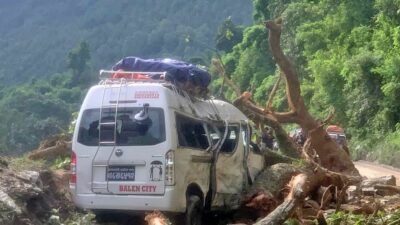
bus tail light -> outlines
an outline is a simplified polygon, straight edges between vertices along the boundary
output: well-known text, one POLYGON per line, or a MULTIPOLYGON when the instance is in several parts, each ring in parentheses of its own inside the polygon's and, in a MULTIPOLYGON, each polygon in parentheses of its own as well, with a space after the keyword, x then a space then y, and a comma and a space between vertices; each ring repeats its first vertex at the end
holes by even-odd
POLYGON ((76 165, 77 161, 76 154, 73 150, 71 154, 70 171, 70 186, 75 186, 76 184, 77 179, 76 170, 76 165))

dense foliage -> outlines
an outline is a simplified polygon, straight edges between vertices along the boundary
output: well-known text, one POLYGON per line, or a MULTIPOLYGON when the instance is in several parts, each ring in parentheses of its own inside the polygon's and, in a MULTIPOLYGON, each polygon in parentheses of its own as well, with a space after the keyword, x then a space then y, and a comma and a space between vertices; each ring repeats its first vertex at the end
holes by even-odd
MULTIPOLYGON (((254 16, 256 24, 245 29, 242 42, 233 47, 232 51, 222 56, 231 78, 238 82, 242 90, 252 90, 260 104, 264 104, 266 94, 270 91, 278 73, 267 46, 267 32, 260 22, 271 18, 282 17, 284 22, 282 41, 284 51, 290 56, 302 80, 302 92, 312 113, 320 119, 324 119, 333 106, 337 115, 333 122, 345 128, 351 140, 354 157, 363 157, 378 158, 386 163, 394 164, 400 161, 400 104, 398 100, 400 96, 400 29, 400 0, 346 0, 342 1, 332 0, 254 0, 255 11, 254 16)), ((276 109, 287 110, 285 102, 280 100, 283 94, 283 89, 276 104, 276 109)))
MULTIPOLYGON (((324 119, 334 107, 336 114, 333 122, 345 128, 355 157, 378 158, 386 163, 393 164, 400 161, 400 74, 400 0, 253 0, 254 14, 254 25, 246 27, 236 24, 247 24, 251 13, 250 2, 230 1, 119 1, 114 3, 109 1, 59 2, 45 0, 38 3, 19 1, 5 3, 0 1, 0 48, 0 74, 2 89, 0 93, 0 115, 4 122, 0 126, 0 144, 3 151, 24 151, 34 146, 41 138, 66 129, 72 112, 76 111, 85 90, 94 79, 94 72, 101 67, 108 67, 124 55, 136 55, 144 57, 158 57, 169 56, 195 62, 208 63, 211 52, 217 49, 222 52, 222 57, 228 76, 238 84, 242 91, 249 90, 253 92, 256 101, 263 105, 279 73, 269 51, 267 39, 268 33, 261 22, 270 18, 282 17, 284 22, 282 41, 284 50, 291 58, 300 76, 303 94, 310 110, 317 118, 324 119), (5 87, 13 83, 25 83, 17 88, 5 87), (44 81, 37 78, 49 76, 52 78, 44 81), (11 15, 2 12, 13 11, 11 15)), ((282 87, 274 104, 275 109, 282 111, 287 109, 282 87)), ((214 79, 211 89, 216 93, 221 89, 222 79, 214 79)), ((224 85, 224 98, 233 99, 236 95, 224 85)))
MULTIPOLYGON (((0 1, 0 117, 3 121, 0 125, 0 153, 15 154, 36 148, 40 140, 52 135, 68 131, 68 125, 72 119, 72 113, 77 111, 84 94, 89 85, 97 82, 96 75, 98 70, 109 68, 122 57, 132 55, 143 57, 171 57, 200 63, 204 63, 214 49, 218 26, 225 21, 232 24, 251 24, 252 6, 251 1, 227 0, 214 1, 208 0, 187 1, 183 0, 164 1, 154 0, 133 0, 111 1, 104 0, 74 1, 61 1, 43 0, 34 2, 24 0, 20 1, 0 1)), ((237 40, 235 31, 232 35, 237 40)))
POLYGON ((229 15, 236 24, 251 24, 252 5, 250 0, 245 1, 239 0, 195 0, 191 1, 181 0, 164 1, 160 0, 129 0, 111 1, 107 0, 67 1, 55 1, 51 0, 31 1, 27 0, 15 1, 3 1, 0 4, 0 83, 6 84, 21 83, 33 77, 47 77, 57 72, 65 71, 65 55, 83 40, 89 44, 92 57, 92 66, 94 70, 108 68, 115 62, 124 56, 133 55, 144 57, 160 57, 167 56, 188 60, 193 57, 201 57, 208 53, 205 48, 214 46, 213 41, 218 27, 229 15))
POLYGON ((71 121, 71 113, 77 110, 83 94, 87 88, 89 83, 94 80, 94 76, 90 76, 89 64, 90 54, 88 51, 88 43, 82 42, 68 54, 68 71, 60 74, 55 74, 48 80, 43 80, 32 79, 28 83, 14 87, 3 88, 0 93, 0 115, 2 119, 0 126, 0 152, 11 154, 17 154, 35 148, 40 141, 48 137, 62 133, 67 133, 68 125, 71 121))

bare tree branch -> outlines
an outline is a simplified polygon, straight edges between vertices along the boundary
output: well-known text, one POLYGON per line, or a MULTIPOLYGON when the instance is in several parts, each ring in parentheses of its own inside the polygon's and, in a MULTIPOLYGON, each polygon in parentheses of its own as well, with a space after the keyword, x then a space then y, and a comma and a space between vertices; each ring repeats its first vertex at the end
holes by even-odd
POLYGON ((272 89, 267 102, 265 110, 267 111, 271 111, 272 107, 272 103, 273 99, 275 96, 281 80, 282 75, 280 73, 278 77, 278 78, 273 87, 273 89, 272 89))

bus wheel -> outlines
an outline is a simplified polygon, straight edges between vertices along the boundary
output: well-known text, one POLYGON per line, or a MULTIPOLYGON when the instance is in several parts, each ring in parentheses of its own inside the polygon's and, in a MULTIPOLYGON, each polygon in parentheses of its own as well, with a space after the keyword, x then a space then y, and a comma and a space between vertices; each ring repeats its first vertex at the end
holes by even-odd
POLYGON ((185 225, 201 225, 202 221, 203 205, 201 200, 200 197, 199 197, 195 195, 191 195, 188 200, 186 212, 185 225))

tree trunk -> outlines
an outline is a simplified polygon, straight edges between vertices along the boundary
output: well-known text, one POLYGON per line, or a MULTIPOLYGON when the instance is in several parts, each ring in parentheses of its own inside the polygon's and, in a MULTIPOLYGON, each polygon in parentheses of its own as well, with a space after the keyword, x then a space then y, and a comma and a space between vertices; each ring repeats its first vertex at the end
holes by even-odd
POLYGON ((66 155, 70 154, 72 147, 72 143, 71 141, 67 142, 61 141, 54 146, 48 147, 44 149, 39 149, 30 153, 28 157, 30 158, 28 159, 36 160, 40 159, 45 160, 54 159, 62 155, 66 155))
MULTIPOLYGON (((303 148, 301 156, 308 164, 302 173, 295 175, 289 184, 290 192, 281 204, 265 217, 256 223, 257 225, 278 224, 282 224, 286 219, 294 214, 297 208, 302 207, 304 199, 322 186, 334 185, 343 193, 343 189, 347 188, 349 184, 355 184, 360 182, 361 178, 359 173, 351 160, 350 156, 331 139, 324 128, 324 124, 314 119, 308 111, 301 96, 300 83, 294 68, 288 59, 284 54, 280 46, 281 27, 282 21, 278 20, 275 21, 269 21, 265 23, 267 29, 269 29, 269 43, 272 54, 286 82, 286 92, 289 108, 289 112, 274 112, 270 107, 271 103, 265 108, 259 107, 250 100, 251 93, 244 93, 233 103, 245 112, 257 124, 265 124, 273 128, 278 141, 288 154, 297 155, 296 146, 287 136, 280 123, 297 123, 307 135, 307 140, 303 148)), ((342 200, 338 199, 338 206, 342 200)))
POLYGON ((333 171, 345 173, 349 175, 359 175, 359 174, 351 160, 349 155, 338 146, 329 136, 317 120, 312 117, 306 108, 301 93, 299 80, 294 68, 287 57, 284 54, 280 46, 280 39, 282 28, 282 21, 279 19, 275 21, 267 21, 265 24, 266 28, 269 29, 269 45, 276 62, 283 73, 286 81, 286 93, 290 110, 290 112, 284 113, 278 113, 270 112, 279 122, 286 123, 294 120, 308 135, 311 141, 311 147, 318 153, 322 166, 333 171))
MULTIPOLYGON (((279 144, 280 150, 290 158, 303 158, 305 164, 303 168, 295 173, 291 173, 290 171, 282 172, 278 179, 283 182, 289 182, 283 174, 286 174, 290 177, 294 176, 291 180, 288 186, 290 190, 282 203, 266 216, 255 224, 257 225, 276 224, 282 224, 288 217, 293 216, 298 208, 302 208, 304 199, 322 186, 336 186, 342 194, 350 184, 356 184, 361 182, 361 178, 349 155, 332 140, 324 128, 324 124, 313 118, 305 106, 304 101, 301 95, 300 83, 296 72, 289 60, 284 54, 280 46, 281 27, 282 21, 278 19, 274 21, 269 21, 264 24, 269 31, 269 45, 273 56, 281 72, 281 76, 286 80, 286 94, 289 108, 289 112, 274 112, 271 105, 272 95, 265 108, 257 106, 251 99, 251 94, 245 91, 233 104, 243 111, 254 123, 262 126, 266 125, 274 129, 275 135, 279 144), (282 128, 281 123, 295 123, 299 125, 307 135, 307 140, 301 151, 299 147, 289 138, 285 130, 282 128)), ((282 189, 285 185, 281 183, 277 184, 281 189, 269 185, 273 179, 266 173, 271 173, 267 170, 257 177, 257 181, 250 189, 247 194, 254 198, 249 200, 249 205, 270 210, 268 207, 260 207, 261 204, 256 202, 264 202, 271 203, 271 199, 274 197, 279 200, 282 189)), ((339 193, 338 206, 340 206, 342 197, 339 193)), ((230 85, 235 87, 232 82, 228 82, 230 85)), ((238 89, 233 88, 238 94, 238 89)), ((272 93, 276 92, 276 86, 272 93)), ((301 213, 297 216, 302 217, 301 213)), ((325 121, 329 121, 330 117, 325 121)))

